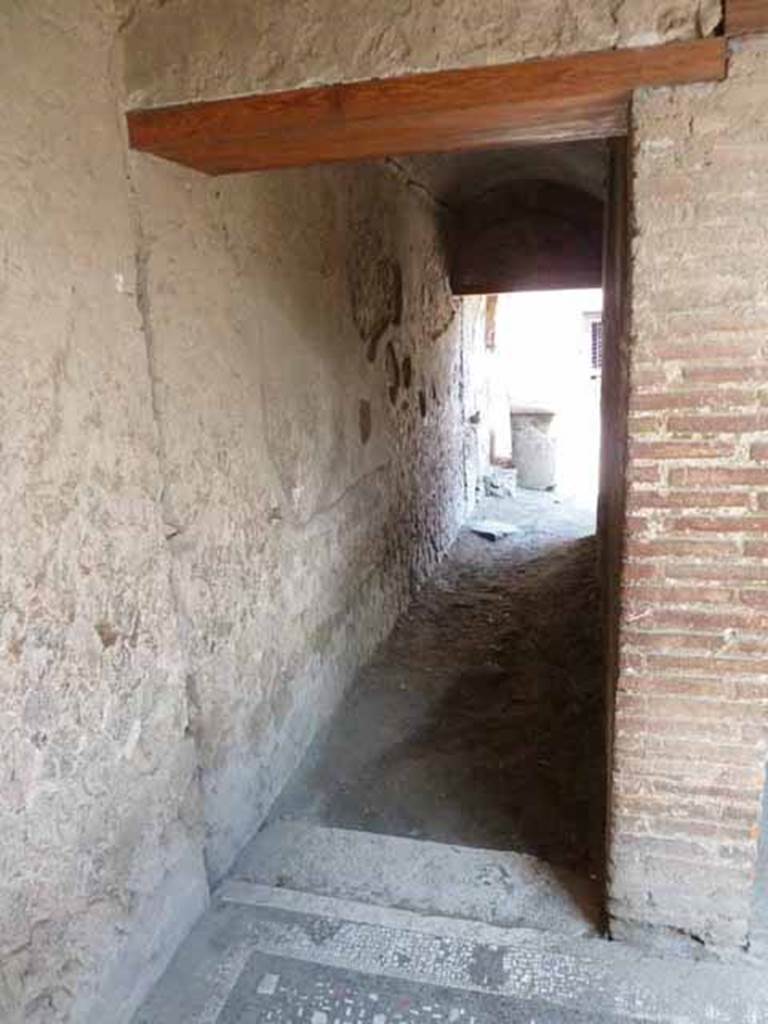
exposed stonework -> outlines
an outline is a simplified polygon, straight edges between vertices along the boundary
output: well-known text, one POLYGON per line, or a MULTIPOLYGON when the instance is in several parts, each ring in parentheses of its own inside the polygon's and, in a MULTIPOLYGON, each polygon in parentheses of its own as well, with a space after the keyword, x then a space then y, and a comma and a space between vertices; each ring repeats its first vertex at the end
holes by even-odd
POLYGON ((335 0, 261 0, 218 0, 214 18, 209 0, 118 0, 125 17, 125 34, 131 58, 127 82, 130 105, 141 106, 293 88, 317 84, 385 77, 447 68, 494 64, 583 51, 687 39, 711 34, 721 19, 722 0, 480 0, 468 5, 465 0, 335 0))
POLYGON ((766 624, 768 470, 759 440, 765 436, 765 335, 768 312, 765 259, 767 249, 768 141, 764 120, 768 96, 768 39, 735 45, 727 83, 638 94, 634 106, 635 143, 632 347, 628 532, 622 636, 622 668, 617 699, 611 894, 615 932, 636 934, 648 926, 691 935, 704 942, 732 946, 747 942, 766 749, 766 624))

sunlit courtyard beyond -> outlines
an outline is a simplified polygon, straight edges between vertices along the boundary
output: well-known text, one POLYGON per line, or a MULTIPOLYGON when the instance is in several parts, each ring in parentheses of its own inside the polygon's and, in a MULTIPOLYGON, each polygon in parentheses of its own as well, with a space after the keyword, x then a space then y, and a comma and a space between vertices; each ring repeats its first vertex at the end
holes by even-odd
POLYGON ((514 414, 539 413, 551 440, 554 486, 557 495, 594 508, 598 489, 600 433, 600 397, 602 354, 602 292, 597 289, 571 290, 504 294, 498 297, 494 345, 488 360, 488 386, 490 394, 492 459, 498 462, 513 461, 514 414))

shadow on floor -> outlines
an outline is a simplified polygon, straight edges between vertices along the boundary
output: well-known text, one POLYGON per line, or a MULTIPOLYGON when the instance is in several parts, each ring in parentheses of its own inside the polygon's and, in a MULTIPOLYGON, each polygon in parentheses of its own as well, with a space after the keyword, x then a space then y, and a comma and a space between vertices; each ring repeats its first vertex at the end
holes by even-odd
POLYGON ((549 495, 506 506, 507 515, 529 514, 518 536, 492 544, 464 531, 437 575, 426 585, 340 709, 329 734, 316 744, 302 771, 278 803, 271 818, 300 818, 328 825, 531 854, 585 876, 601 879, 604 802, 604 702, 595 536, 579 536, 579 523, 559 527, 561 513, 549 495))

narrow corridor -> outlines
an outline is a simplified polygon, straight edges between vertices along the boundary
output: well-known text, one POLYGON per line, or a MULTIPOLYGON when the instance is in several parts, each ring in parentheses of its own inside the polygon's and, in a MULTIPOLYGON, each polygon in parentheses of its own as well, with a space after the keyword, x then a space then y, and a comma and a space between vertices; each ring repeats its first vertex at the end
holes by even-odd
POLYGON ((768 232, 768 0, 113 0, 0 1, 3 126, 0 251, 0 650, 0 1024, 768 1024, 768 232))
POLYGON ((487 497, 470 522, 490 519, 512 524, 516 532, 494 542, 479 537, 467 524, 437 574, 424 586, 374 660, 363 672, 336 716, 329 734, 318 738, 304 766, 275 806, 269 822, 285 819, 461 845, 527 853, 592 876, 599 875, 603 806, 602 678, 593 511, 562 502, 549 492, 518 491, 513 498, 487 497))
POLYGON ((724 1020, 750 1020, 768 996, 743 967, 657 957, 598 937, 603 791, 602 685, 593 515, 548 493, 519 492, 514 498, 488 498, 474 516, 512 523, 516 530, 504 540, 485 541, 466 525, 448 556, 353 687, 325 736, 320 736, 262 830, 245 850, 133 1024, 639 1024, 651 1021, 696 1020, 703 1000, 724 1020))

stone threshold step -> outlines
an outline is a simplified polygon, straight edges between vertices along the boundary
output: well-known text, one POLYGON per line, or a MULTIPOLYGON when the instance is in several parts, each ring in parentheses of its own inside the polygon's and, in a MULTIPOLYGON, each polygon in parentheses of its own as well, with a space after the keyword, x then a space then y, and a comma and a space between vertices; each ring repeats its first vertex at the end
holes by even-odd
POLYGON ((230 878, 448 917, 457 917, 513 927, 525 926, 575 935, 595 935, 599 904, 598 884, 567 870, 555 868, 531 856, 505 851, 489 850, 283 820, 268 826, 248 844, 232 871, 230 878))

